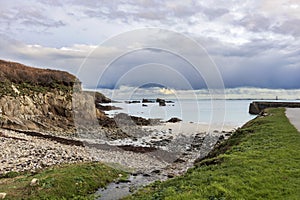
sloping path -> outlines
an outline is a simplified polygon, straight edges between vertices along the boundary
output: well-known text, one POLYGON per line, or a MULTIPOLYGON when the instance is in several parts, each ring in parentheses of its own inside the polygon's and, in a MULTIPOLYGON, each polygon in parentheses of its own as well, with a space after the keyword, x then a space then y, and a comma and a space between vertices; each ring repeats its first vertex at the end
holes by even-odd
POLYGON ((286 108, 286 115, 289 119, 292 124, 296 127, 299 132, 300 132, 300 108, 286 108))

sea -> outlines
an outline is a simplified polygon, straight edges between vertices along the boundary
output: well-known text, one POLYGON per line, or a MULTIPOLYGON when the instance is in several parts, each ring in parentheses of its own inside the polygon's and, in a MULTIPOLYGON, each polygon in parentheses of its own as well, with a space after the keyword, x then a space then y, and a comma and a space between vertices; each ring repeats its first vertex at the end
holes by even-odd
MULTIPOLYGON (((240 127, 247 122, 257 116, 249 114, 249 104, 254 100, 237 100, 233 99, 227 100, 211 100, 207 99, 199 100, 191 100, 187 99, 181 100, 167 99, 167 101, 172 101, 172 103, 166 103, 166 106, 161 106, 157 103, 142 103, 141 99, 139 103, 125 103, 129 100, 120 100, 116 103, 112 103, 108 104, 122 108, 119 110, 113 110, 105 112, 110 116, 113 116, 119 113, 126 113, 130 115, 139 117, 148 118, 161 119, 162 121, 166 121, 174 117, 178 118, 185 122, 204 124, 217 123, 222 123, 229 126, 236 127, 240 127)), ((282 101, 286 101, 299 102, 299 100, 279 100, 282 101)), ((274 100, 261 100, 264 101, 276 101, 274 100)))
POLYGON ((173 101, 165 104, 167 106, 161 106, 157 103, 142 103, 140 99, 140 103, 125 103, 129 100, 120 100, 116 103, 110 103, 110 105, 122 108, 119 110, 113 110, 105 112, 111 117, 119 113, 126 113, 130 115, 139 117, 148 118, 161 119, 162 121, 166 121, 174 117, 181 119, 183 122, 198 123, 202 124, 217 123, 223 123, 231 126, 238 127, 257 116, 248 114, 249 106, 252 100, 193 100, 186 99, 182 100, 176 100, 168 99, 168 101, 173 101))

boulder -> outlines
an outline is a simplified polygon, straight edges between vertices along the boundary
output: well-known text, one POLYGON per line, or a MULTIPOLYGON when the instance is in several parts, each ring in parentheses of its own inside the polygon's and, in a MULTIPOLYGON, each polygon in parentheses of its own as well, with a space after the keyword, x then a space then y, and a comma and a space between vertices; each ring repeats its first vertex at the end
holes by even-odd
POLYGON ((159 106, 166 106, 166 105, 165 101, 160 101, 159 104, 159 106))
POLYGON ((182 121, 182 120, 176 117, 174 117, 170 119, 166 122, 173 123, 174 123, 182 121))
POLYGON ((142 99, 142 103, 154 103, 155 101, 156 100, 148 99, 142 99))
POLYGON ((166 101, 163 99, 157 98, 156 101, 157 102, 159 103, 159 106, 166 106, 166 101))

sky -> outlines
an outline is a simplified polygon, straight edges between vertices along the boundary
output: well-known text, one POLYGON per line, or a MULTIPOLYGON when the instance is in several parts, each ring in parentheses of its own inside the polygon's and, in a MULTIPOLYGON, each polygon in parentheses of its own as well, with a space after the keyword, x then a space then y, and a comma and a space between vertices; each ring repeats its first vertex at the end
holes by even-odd
POLYGON ((210 87, 241 88, 300 89, 300 0, 255 0, 251 1, 239 0, 197 1, 161 0, 157 1, 143 0, 123 0, 119 1, 109 0, 72 0, 60 1, 56 0, 24 1, 16 0, 12 1, 0 0, 0 59, 9 60, 23 63, 27 65, 45 68, 58 69, 67 71, 78 76, 85 88, 122 88, 160 86, 166 88, 178 90, 199 90, 210 87))

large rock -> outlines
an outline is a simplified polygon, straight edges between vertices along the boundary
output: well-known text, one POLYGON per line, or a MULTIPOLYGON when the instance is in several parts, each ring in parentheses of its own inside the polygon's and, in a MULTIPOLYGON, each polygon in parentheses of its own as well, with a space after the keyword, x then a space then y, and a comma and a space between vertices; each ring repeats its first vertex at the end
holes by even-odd
POLYGON ((170 119, 166 122, 173 123, 174 123, 182 121, 182 120, 176 117, 174 117, 170 119))
POLYGON ((74 133, 77 127, 75 126, 99 126, 98 120, 107 120, 108 117, 100 110, 96 108, 95 104, 111 102, 111 100, 100 93, 96 92, 83 92, 81 88, 81 83, 76 77, 66 72, 55 70, 33 68, 17 63, 0 60, 0 122, 0 126, 4 128, 54 132, 59 133, 74 133))

